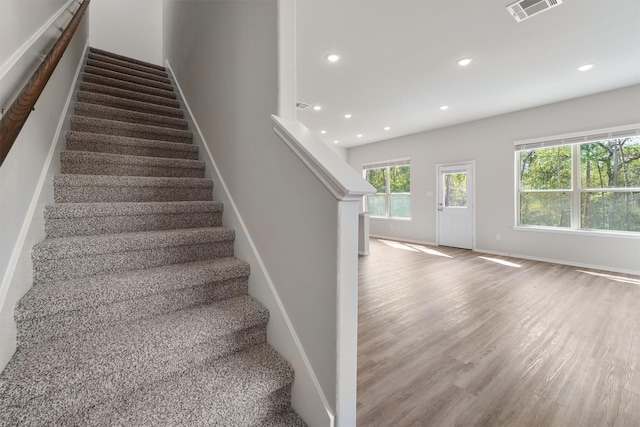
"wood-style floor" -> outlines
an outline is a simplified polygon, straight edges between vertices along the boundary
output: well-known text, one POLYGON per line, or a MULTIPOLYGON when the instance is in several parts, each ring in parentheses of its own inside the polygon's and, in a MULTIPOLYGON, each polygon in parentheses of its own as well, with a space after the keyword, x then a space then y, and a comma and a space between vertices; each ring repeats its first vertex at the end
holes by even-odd
POLYGON ((482 254, 454 248, 421 246, 371 239, 371 255, 359 258, 358 427, 379 426, 563 426, 640 426, 640 277, 482 254))

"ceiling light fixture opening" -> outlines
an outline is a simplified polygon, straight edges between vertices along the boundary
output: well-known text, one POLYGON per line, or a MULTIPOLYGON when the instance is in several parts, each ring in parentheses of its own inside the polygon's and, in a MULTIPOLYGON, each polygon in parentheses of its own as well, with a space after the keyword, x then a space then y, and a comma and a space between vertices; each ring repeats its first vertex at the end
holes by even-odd
POLYGON ((321 134, 325 134, 328 132, 325 130, 321 130, 320 132, 321 134))
POLYGON ((458 65, 464 67, 470 64, 473 60, 472 58, 463 58, 458 61, 458 65))
POLYGON ((444 105, 440 107, 440 110, 444 111, 448 109, 449 107, 446 105, 444 105))
POLYGON ((386 131, 390 130, 390 127, 388 126, 384 127, 383 129, 386 131))
POLYGON ((344 114, 344 118, 349 119, 352 117, 352 114, 346 113, 348 114, 344 114))
POLYGON ((337 144, 340 142, 337 140, 332 141, 335 143, 333 144, 337 144))
POLYGON ((594 64, 592 63, 590 64, 586 64, 579 67, 578 68, 579 71, 583 71, 582 72, 591 70, 594 66, 594 64))
POLYGON ((363 134, 357 134, 357 138, 362 138, 363 136, 363 134))
POLYGON ((326 59, 330 62, 334 63, 340 60, 340 55, 335 53, 331 53, 326 56, 326 59))
POLYGON ((322 110, 322 106, 318 105, 317 105, 312 108, 316 111, 318 111, 322 110))

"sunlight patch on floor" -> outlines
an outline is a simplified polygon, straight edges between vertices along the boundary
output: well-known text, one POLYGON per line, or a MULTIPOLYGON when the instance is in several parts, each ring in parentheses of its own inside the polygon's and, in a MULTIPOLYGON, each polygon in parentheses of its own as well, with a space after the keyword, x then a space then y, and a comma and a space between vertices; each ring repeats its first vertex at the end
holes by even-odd
POLYGON ((479 258, 492 262, 511 267, 516 268, 521 268, 521 265, 504 260, 501 259, 479 256, 479 258))
POLYGON ((608 278, 608 279, 619 282, 640 285, 640 279, 636 279, 628 277, 614 275, 612 274, 592 272, 591 271, 577 270, 582 273, 600 277, 608 278))
POLYGON ((380 239, 376 239, 380 242, 395 249, 397 249, 414 252, 420 252, 431 255, 449 258, 454 258, 454 257, 443 253, 433 249, 431 249, 421 245, 411 244, 407 244, 399 242, 380 239))

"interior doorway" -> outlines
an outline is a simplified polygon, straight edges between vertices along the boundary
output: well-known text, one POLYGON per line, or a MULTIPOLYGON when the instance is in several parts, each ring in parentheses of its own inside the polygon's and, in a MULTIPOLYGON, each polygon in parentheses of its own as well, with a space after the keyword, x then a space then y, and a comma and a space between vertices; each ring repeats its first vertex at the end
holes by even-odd
POLYGON ((441 245, 467 249, 474 249, 475 243, 475 195, 474 178, 475 161, 465 162, 437 166, 438 183, 437 198, 437 244, 441 245))

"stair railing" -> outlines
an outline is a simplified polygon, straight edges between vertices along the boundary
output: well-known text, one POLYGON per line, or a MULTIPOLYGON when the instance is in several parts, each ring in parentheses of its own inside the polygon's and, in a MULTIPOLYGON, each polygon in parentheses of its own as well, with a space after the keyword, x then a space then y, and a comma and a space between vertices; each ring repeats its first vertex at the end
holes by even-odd
POLYGON ((35 105, 75 33, 78 26, 91 0, 84 0, 73 16, 69 23, 24 87, 10 106, 0 119, 0 166, 3 163, 35 105))

